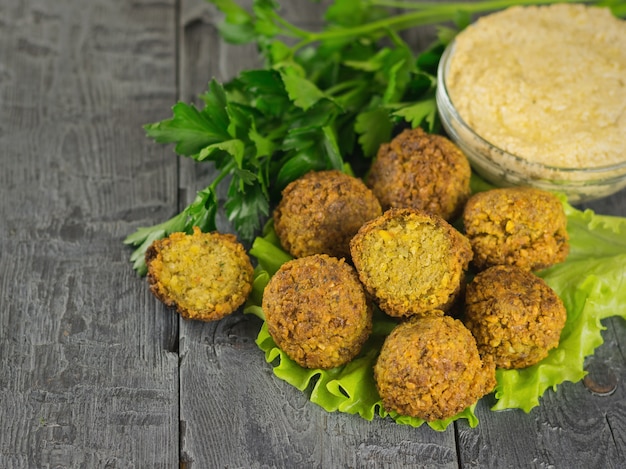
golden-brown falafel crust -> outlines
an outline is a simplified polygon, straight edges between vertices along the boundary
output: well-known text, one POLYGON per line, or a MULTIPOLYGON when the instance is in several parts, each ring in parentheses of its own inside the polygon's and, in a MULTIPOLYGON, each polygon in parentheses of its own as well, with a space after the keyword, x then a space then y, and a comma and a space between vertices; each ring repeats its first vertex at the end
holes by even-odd
POLYGON ((465 207, 463 214, 463 221, 465 233, 472 245, 474 253, 473 265, 479 270, 495 265, 514 265, 524 269, 533 271, 545 268, 565 260, 569 251, 569 237, 567 231, 567 218, 561 201, 552 193, 539 189, 527 187, 511 187, 494 189, 472 195, 465 207))
POLYGON ((430 421, 452 417, 477 401, 495 387, 495 367, 491 359, 481 360, 474 338, 462 322, 447 316, 434 316, 419 318, 411 318, 395 327, 385 340, 374 368, 374 378, 385 410, 430 421))
POLYGON ((382 211, 380 204, 372 192, 360 179, 336 170, 310 172, 290 183, 282 192, 282 197, 273 214, 275 231, 283 247, 294 257, 302 257, 314 254, 326 254, 340 258, 349 256, 349 242, 352 237, 365 222, 380 215, 382 211))
POLYGON ((462 290, 466 270, 471 259, 472 253, 469 241, 458 231, 439 216, 415 209, 390 209, 381 216, 365 224, 351 241, 352 259, 362 283, 382 310, 390 316, 405 317, 416 315, 428 315, 440 310, 448 310, 462 290))
POLYGON ((263 296, 262 307, 269 333, 277 344, 293 361, 306 368, 331 368, 345 364, 357 356, 372 330, 372 311, 371 306, 353 268, 343 260, 323 254, 319 254, 291 260, 282 265, 266 286, 263 296))
POLYGON ((480 353, 492 355, 498 367, 507 369, 527 367, 540 361, 548 355, 549 350, 558 346, 560 335, 566 321, 566 310, 562 301, 556 293, 546 282, 529 271, 512 266, 495 266, 481 272, 468 284, 466 292, 465 323, 476 339, 480 353))
POLYGON ((420 209, 436 214, 449 221, 456 219, 461 213, 464 205, 470 196, 470 186, 471 168, 467 158, 457 146, 444 136, 427 133, 420 128, 405 130, 387 143, 381 145, 367 177, 366 182, 380 201, 384 211, 392 207, 401 208, 406 207, 420 209))
POLYGON ((154 241, 146 251, 147 277, 152 293, 167 306, 175 308, 183 318, 204 321, 218 320, 232 313, 244 303, 252 289, 253 269, 249 256, 234 235, 216 232, 202 233, 198 227, 194 227, 193 235, 180 232, 173 233, 166 238, 154 241))

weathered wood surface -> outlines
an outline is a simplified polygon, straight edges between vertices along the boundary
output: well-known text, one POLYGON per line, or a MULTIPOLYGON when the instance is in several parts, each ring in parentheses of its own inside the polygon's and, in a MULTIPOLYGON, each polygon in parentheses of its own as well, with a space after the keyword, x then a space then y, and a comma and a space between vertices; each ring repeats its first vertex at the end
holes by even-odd
MULTIPOLYGON (((488 398, 479 403, 480 426, 472 430, 462 421, 439 434, 425 426, 415 429, 379 419, 369 422, 355 416, 327 412, 308 401, 305 395, 275 377, 254 342, 259 325, 257 318, 237 314, 212 325, 182 321, 156 301, 128 264, 129 250, 120 241, 137 227, 161 222, 190 201, 210 176, 208 170, 176 158, 171 150, 146 140, 140 125, 167 117, 175 100, 193 101, 213 76, 223 81, 258 60, 253 48, 224 45, 217 36, 215 10, 200 0, 59 0, 0 0, 0 468, 271 468, 370 468, 393 467, 482 468, 617 468, 626 466, 626 324, 618 319, 606 321, 605 342, 588 363, 597 380, 617 379, 617 390, 609 396, 595 396, 581 383, 567 383, 545 394, 541 406, 530 412, 490 412, 488 398)), ((626 216, 626 191, 591 205, 598 213, 626 216)), ((304 23, 315 18, 319 5, 286 1, 289 16, 304 23)))
POLYGON ((1 1, 0 7, 0 383, 0 468, 112 467, 175 467, 178 463, 178 356, 169 350, 173 320, 163 312, 129 268, 126 251, 119 243, 138 221, 145 222, 170 215, 177 200, 177 164, 164 149, 145 145, 141 124, 160 115, 176 97, 173 67, 176 48, 175 1, 1 1))

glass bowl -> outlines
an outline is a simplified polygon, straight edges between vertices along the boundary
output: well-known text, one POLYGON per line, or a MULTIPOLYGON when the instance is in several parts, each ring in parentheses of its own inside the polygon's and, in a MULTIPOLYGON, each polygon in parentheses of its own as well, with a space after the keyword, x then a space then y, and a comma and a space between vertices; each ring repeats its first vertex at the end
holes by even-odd
POLYGON ((461 118, 449 96, 446 84, 446 78, 451 58, 454 52, 454 41, 448 45, 443 54, 438 67, 436 100, 441 121, 448 136, 467 156, 474 171, 490 183, 498 187, 515 186, 529 186, 565 194, 571 204, 578 204, 608 196, 626 187, 626 161, 612 165, 588 168, 579 168, 557 167, 529 161, 499 148, 481 137, 461 118))

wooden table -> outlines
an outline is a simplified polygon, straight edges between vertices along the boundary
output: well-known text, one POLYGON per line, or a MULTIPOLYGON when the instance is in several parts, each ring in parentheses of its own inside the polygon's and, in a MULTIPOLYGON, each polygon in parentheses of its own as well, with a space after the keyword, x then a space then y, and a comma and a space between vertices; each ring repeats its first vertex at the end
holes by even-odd
MULTIPOLYGON (((154 144, 146 138, 141 125, 168 117, 175 100, 193 101, 213 75, 223 81, 257 60, 254 48, 227 46, 217 38, 215 9, 199 0, 0 0, 0 468, 402 468, 406 467, 469 468, 626 468, 626 323, 620 319, 606 321, 605 341, 590 362, 590 369, 612 374, 620 381, 613 395, 601 397, 590 393, 582 383, 566 383, 545 394, 539 407, 526 414, 521 411, 491 412, 488 397, 478 404, 479 427, 472 429, 462 420, 440 433, 425 426, 415 429, 378 418, 370 422, 359 417, 326 411, 309 402, 306 395, 277 379, 254 342, 260 323, 254 316, 238 314, 216 323, 184 322, 160 304, 132 269, 122 239, 137 228, 166 220, 194 198, 195 192, 207 184, 207 170, 177 158, 171 148, 154 144)), ((626 216, 626 190, 590 206, 600 213, 626 216)), ((290 18, 315 18, 316 5, 300 10, 285 1, 290 18)))

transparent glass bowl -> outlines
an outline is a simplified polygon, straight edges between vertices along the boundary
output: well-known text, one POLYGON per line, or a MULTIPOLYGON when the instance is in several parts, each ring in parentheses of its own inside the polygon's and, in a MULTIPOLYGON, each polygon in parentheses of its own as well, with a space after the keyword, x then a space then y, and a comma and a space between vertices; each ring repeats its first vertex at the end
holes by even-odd
POLYGON ((563 193, 567 196, 570 203, 575 204, 586 202, 608 196, 626 187, 626 161, 607 166, 588 168, 572 168, 556 167, 526 160, 497 147, 481 137, 461 118, 449 96, 446 81, 450 60, 454 52, 454 41, 445 50, 438 67, 438 81, 436 98, 438 109, 443 126, 450 139, 455 142, 468 158, 473 169, 486 180, 496 186, 500 187, 525 185, 563 193))

